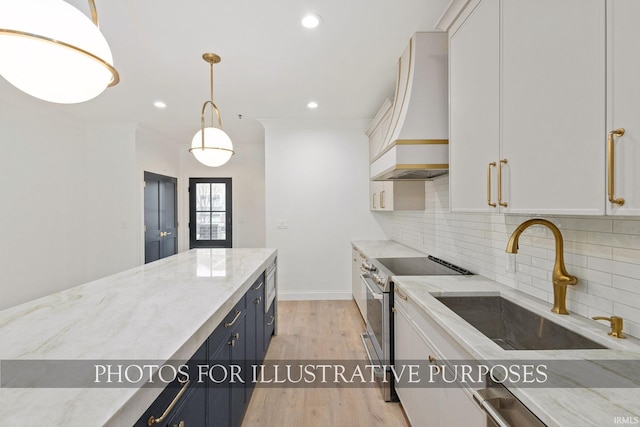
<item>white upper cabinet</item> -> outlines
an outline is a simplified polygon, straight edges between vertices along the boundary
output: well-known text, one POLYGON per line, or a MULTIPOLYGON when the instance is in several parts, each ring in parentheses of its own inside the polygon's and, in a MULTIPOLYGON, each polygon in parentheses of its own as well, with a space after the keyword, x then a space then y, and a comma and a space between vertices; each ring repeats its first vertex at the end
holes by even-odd
MULTIPOLYGON (((622 136, 614 136, 613 141, 614 154, 612 158, 607 157, 608 167, 613 162, 615 176, 613 192, 613 199, 625 199, 622 205, 606 200, 607 214, 618 215, 640 215, 640 58, 638 44, 640 40, 640 0, 609 0, 607 4, 608 28, 608 51, 607 120, 607 132, 620 128, 626 130, 622 136)), ((601 142, 604 148, 605 141, 604 136, 601 142)), ((607 181, 609 188, 611 183, 607 181)))
POLYGON ((603 156, 604 146, 602 137, 605 133, 605 0, 509 0, 502 2, 502 71, 501 77, 502 141, 500 158, 509 161, 504 165, 502 179, 504 200, 508 205, 504 212, 522 213, 604 214, 603 194, 605 189, 603 156))
MULTIPOLYGON (((640 215, 640 171, 635 166, 640 163, 640 128, 634 132, 633 125, 640 126, 640 58, 635 45, 640 38, 640 2, 630 0, 568 0, 560 2, 552 0, 472 0, 462 12, 448 9, 439 25, 450 33, 450 174, 451 208, 455 211, 492 211, 496 212, 589 215, 615 214, 640 215), (615 138, 615 198, 625 198, 625 204, 620 206, 607 202, 607 132, 620 127, 626 129, 625 135, 615 138)), ((465 2, 455 2, 451 4, 460 8, 465 2)))
POLYGON ((450 42, 450 140, 455 142, 450 144, 450 202, 453 209, 460 211, 495 211, 496 208, 488 205, 488 198, 496 200, 497 194, 496 179, 492 183, 491 197, 487 196, 486 174, 490 163, 494 162, 500 157, 499 100, 500 89, 499 46, 500 29, 499 24, 499 0, 485 0, 476 6, 456 31, 451 33, 450 42))

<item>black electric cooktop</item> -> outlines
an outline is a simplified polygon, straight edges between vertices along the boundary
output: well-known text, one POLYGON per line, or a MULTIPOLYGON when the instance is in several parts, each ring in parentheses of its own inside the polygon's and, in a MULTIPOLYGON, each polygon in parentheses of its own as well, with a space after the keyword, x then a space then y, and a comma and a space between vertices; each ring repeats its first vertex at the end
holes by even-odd
POLYGON ((387 269, 391 275, 398 276, 442 275, 470 275, 474 274, 467 270, 429 255, 428 257, 402 258, 376 258, 376 261, 383 265, 387 269))

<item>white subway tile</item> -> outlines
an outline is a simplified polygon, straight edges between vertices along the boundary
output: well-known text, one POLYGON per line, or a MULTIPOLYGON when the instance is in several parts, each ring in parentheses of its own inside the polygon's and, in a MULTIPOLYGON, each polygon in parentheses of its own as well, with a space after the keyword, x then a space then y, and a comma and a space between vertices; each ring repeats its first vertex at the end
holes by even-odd
POLYGON ((614 220, 613 227, 613 233, 629 234, 640 235, 640 220, 614 220))
POLYGON ((610 272, 611 274, 624 276, 634 278, 640 277, 640 264, 634 264, 598 258, 589 258, 588 264, 590 269, 607 272, 610 272))
POLYGON ((622 276, 617 275, 613 275, 613 287, 635 293, 640 295, 640 279, 633 278, 622 276))
POLYGON ((622 317, 626 321, 632 322, 640 324, 640 309, 635 308, 627 305, 615 302, 614 305, 613 314, 622 317))
POLYGON ((612 252, 613 260, 631 263, 640 264, 640 250, 619 248, 613 247, 612 252))
MULTIPOLYGON (((605 219, 594 219, 572 218, 567 218, 565 222, 565 230, 581 230, 585 231, 606 232, 613 232, 613 221, 605 219)), ((564 229, 563 232, 564 235, 564 229)))
POLYGON ((588 243, 603 245, 614 247, 634 249, 640 249, 640 235, 633 235, 610 233, 593 232, 588 234, 588 243))

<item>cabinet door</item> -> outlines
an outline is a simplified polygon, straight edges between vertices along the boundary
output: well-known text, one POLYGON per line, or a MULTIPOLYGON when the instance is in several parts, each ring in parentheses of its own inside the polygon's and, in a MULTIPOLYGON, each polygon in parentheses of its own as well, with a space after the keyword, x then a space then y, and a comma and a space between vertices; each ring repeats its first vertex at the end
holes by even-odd
MULTIPOLYGON (((407 384, 408 376, 402 376, 396 387, 396 391, 412 427, 425 427, 440 426, 440 414, 439 389, 431 387, 417 387, 407 384)), ((414 327, 407 313, 400 303, 396 303, 394 328, 395 340, 395 364, 396 372, 402 372, 402 365, 407 365, 428 360, 429 355, 434 353, 430 352, 427 344, 414 327)), ((420 372, 424 372, 425 367, 421 365, 420 372)))
POLYGON ((208 362, 210 368, 216 365, 222 366, 224 368, 217 369, 212 369, 210 375, 213 379, 207 381, 208 386, 207 391, 207 426, 213 427, 224 426, 230 426, 231 402, 231 398, 230 385, 228 380, 223 382, 225 373, 224 369, 228 371, 228 367, 231 356, 231 347, 226 339, 225 341, 220 341, 216 349, 211 350, 208 362))
POLYGON ((232 378, 230 386, 231 392, 231 427, 239 426, 243 415, 247 398, 246 393, 246 386, 247 382, 251 381, 251 368, 250 363, 247 363, 246 354, 248 348, 248 344, 246 330, 247 329, 246 316, 242 316, 239 320, 232 332, 231 359, 231 363, 232 369, 236 369, 236 372, 240 371, 240 376, 244 383, 236 378, 232 378))
POLYGON ((380 199, 380 195, 384 188, 383 187, 384 183, 380 181, 370 181, 370 192, 369 196, 370 210, 376 211, 381 210, 380 199))
POLYGON ((453 426, 478 427, 483 427, 487 426, 487 416, 470 395, 461 388, 449 387, 440 389, 440 399, 447 403, 441 407, 441 426, 453 426))
POLYGON ((172 417, 168 420, 168 427, 181 427, 200 426, 204 424, 206 403, 206 389, 202 386, 196 386, 191 392, 183 401, 181 405, 172 417))
POLYGON ((508 204, 505 212, 521 213, 604 214, 602 195, 604 191, 604 156, 605 77, 605 0, 511 0, 502 2, 502 138, 501 157, 509 160, 503 169, 503 185, 504 199, 508 204))
MULTIPOLYGON (((640 40, 640 31, 638 24, 640 17, 640 3, 636 0, 609 0, 607 4, 608 34, 608 84, 607 88, 608 102, 607 132, 617 128, 625 128, 625 134, 615 140, 615 181, 614 196, 625 200, 624 205, 620 206, 606 201, 607 213, 614 215, 640 215, 640 154, 640 57, 638 53, 638 40, 640 40)), ((604 135, 600 143, 604 145, 604 135)))
MULTIPOLYGON (((450 39, 450 179, 450 206, 453 211, 497 211, 496 207, 489 206, 487 202, 487 170, 490 163, 499 160, 500 124, 500 0, 482 0, 450 39)), ((493 174, 492 201, 497 201, 495 168, 493 174)))

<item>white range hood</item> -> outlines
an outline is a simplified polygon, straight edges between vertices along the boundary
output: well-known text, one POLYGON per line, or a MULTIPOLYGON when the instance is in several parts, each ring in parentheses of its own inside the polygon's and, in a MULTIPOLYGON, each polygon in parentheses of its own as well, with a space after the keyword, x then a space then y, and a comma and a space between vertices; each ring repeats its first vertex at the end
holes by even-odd
POLYGON ((411 39, 409 45, 399 60, 397 85, 390 123, 380 152, 373 160, 370 166, 370 180, 428 179, 448 173, 448 35, 443 32, 417 32, 411 39))

